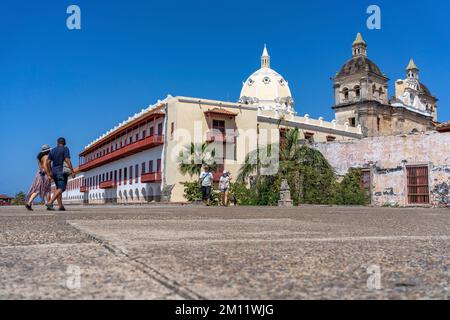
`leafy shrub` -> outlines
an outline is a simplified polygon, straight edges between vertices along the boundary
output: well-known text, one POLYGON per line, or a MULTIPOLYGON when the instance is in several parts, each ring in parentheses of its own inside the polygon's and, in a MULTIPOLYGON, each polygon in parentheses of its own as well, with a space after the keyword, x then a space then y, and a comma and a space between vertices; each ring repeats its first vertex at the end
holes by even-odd
MULTIPOLYGON (((201 189, 199 183, 200 182, 181 182, 184 187, 184 193, 183 195, 187 201, 192 202, 198 200, 202 200, 202 196, 201 189)), ((213 190, 211 194, 210 205, 215 206, 219 205, 220 201, 220 194, 217 190, 217 188, 213 188, 213 190)))
POLYGON ((361 175, 362 173, 360 169, 350 169, 349 171, 340 183, 338 183, 336 189, 335 204, 342 205, 365 205, 369 202, 365 190, 361 186, 361 175))
POLYGON ((230 200, 232 203, 235 198, 238 205, 248 206, 252 206, 256 205, 256 197, 254 193, 255 189, 251 189, 246 187, 245 183, 235 182, 237 183, 231 183, 230 186, 230 200))
POLYGON ((198 182, 184 182, 180 183, 184 186, 184 196, 186 200, 191 202, 197 200, 201 200, 202 198, 201 190, 198 182))
POLYGON ((21 191, 17 193, 12 201, 12 205, 17 205, 15 206, 23 205, 25 204, 26 198, 26 194, 22 191, 21 191))

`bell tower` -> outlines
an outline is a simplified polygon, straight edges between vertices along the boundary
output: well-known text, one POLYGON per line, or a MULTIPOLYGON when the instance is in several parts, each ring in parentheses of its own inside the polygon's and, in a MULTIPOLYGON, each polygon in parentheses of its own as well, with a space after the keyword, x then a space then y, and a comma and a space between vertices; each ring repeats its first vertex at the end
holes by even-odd
POLYGON ((363 57, 367 57, 367 45, 364 40, 361 34, 362 33, 358 33, 354 42, 353 41, 352 49, 352 53, 353 57, 357 57, 361 56, 363 57))
POLYGON ((354 127, 361 126, 362 130, 364 136, 373 136, 380 135, 388 125, 389 117, 384 115, 389 102, 388 93, 388 79, 377 65, 368 58, 367 49, 368 46, 359 32, 352 44, 352 57, 343 65, 338 73, 332 79, 334 83, 334 105, 335 117, 338 124, 354 127))
POLYGON ((416 65, 413 59, 410 59, 410 61, 408 65, 406 71, 407 69, 407 76, 410 80, 411 79, 419 80, 419 69, 416 65))

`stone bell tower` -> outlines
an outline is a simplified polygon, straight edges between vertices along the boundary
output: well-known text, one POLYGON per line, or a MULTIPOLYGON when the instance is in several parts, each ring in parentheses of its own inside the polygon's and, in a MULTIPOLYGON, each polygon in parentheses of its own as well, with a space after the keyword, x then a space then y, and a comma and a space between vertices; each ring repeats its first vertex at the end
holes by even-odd
POLYGON ((364 136, 374 136, 382 134, 383 128, 390 120, 387 108, 389 103, 388 88, 388 79, 382 72, 378 66, 368 58, 367 49, 367 45, 360 33, 358 33, 352 45, 352 58, 345 63, 337 74, 332 79, 334 83, 334 110, 337 123, 354 127, 361 126, 364 136))

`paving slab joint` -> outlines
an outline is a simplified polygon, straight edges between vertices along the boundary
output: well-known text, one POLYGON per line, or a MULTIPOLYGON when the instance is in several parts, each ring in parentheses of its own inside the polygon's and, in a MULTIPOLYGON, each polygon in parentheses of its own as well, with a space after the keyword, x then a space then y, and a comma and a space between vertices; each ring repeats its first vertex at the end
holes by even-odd
POLYGON ((206 298, 192 290, 183 286, 176 281, 170 278, 143 262, 138 260, 127 253, 125 249, 118 247, 107 240, 97 235, 92 234, 84 230, 75 223, 66 222, 71 226, 91 240, 98 243, 113 254, 120 258, 125 258, 126 261, 143 272, 148 276, 183 298, 190 300, 207 300, 206 298))

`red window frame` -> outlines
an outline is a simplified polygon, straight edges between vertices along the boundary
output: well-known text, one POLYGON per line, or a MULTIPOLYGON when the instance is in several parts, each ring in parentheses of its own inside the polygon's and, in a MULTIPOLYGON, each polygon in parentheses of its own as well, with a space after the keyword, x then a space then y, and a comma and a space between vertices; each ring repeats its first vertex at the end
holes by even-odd
POLYGON ((161 123, 158 124, 158 128, 157 131, 158 129, 157 133, 158 131, 158 136, 162 135, 163 128, 163 124, 161 123))
POLYGON ((130 170, 129 175, 129 180, 130 186, 133 182, 133 166, 130 166, 129 169, 130 170))
POLYGON ((408 204, 430 204, 430 195, 429 174, 429 170, 428 166, 424 165, 425 166, 407 166, 407 182, 408 200, 408 204))
POLYGON ((159 173, 161 172, 161 159, 157 159, 157 168, 156 172, 159 173))
POLYGON ((150 160, 149 163, 149 168, 148 172, 151 173, 155 172, 153 170, 154 167, 153 166, 153 160, 150 160))

